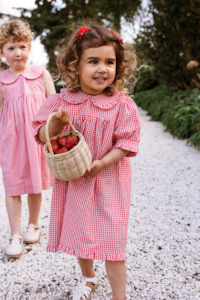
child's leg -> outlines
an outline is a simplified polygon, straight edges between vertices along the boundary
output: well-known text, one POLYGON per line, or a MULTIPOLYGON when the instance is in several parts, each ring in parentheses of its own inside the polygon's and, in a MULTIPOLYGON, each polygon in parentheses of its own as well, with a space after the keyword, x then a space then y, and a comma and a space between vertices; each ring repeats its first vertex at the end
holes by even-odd
POLYGON ((21 256, 22 254, 23 247, 22 246, 21 227, 21 197, 19 196, 6 196, 6 206, 10 225, 11 229, 11 237, 10 242, 5 252, 8 257, 12 257, 16 258, 21 256))
POLYGON ((105 263, 107 275, 110 283, 111 285, 113 296, 113 300, 125 300, 126 298, 126 266, 125 261, 106 261, 105 263))
POLYGON ((83 276, 88 277, 90 278, 95 276, 95 274, 93 268, 93 260, 91 259, 84 259, 78 258, 78 260, 82 273, 83 276))
POLYGON ((13 236, 15 234, 21 236, 21 200, 21 196, 6 196, 6 207, 10 225, 11 229, 11 236, 13 236))
POLYGON ((29 244, 31 244, 39 242, 40 236, 40 231, 38 225, 38 220, 41 206, 41 202, 42 198, 41 193, 39 194, 29 194, 28 197, 29 218, 29 224, 27 228, 27 230, 24 236, 24 243, 29 244))
MULTIPOLYGON (((82 274, 84 276, 90 278, 95 277, 95 275, 93 267, 93 260, 89 259, 84 259, 78 258, 78 261, 81 268, 82 274)), ((93 286, 93 284, 89 282, 86 285, 92 288, 93 286)))
POLYGON ((42 196, 41 193, 39 194, 30 194, 28 195, 28 199, 29 217, 29 224, 34 224, 32 225, 38 226, 38 221, 41 205, 42 200, 42 196))

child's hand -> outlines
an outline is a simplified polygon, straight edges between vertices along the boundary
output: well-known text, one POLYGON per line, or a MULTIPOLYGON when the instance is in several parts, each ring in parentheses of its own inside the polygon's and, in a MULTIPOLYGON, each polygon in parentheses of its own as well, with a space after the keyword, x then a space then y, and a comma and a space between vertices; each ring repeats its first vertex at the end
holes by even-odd
POLYGON ((49 124, 49 133, 50 137, 51 137, 58 134, 62 129, 63 127, 69 123, 69 114, 64 108, 60 108, 57 110, 53 110, 56 112, 53 116, 49 124))
POLYGON ((55 110, 56 112, 54 116, 52 118, 52 122, 54 122, 56 126, 57 125, 61 126, 63 127, 69 123, 69 114, 64 108, 60 108, 57 110, 55 110))
POLYGON ((100 173, 102 170, 111 165, 117 162, 123 158, 124 157, 128 155, 129 151, 119 148, 114 148, 106 154, 101 160, 97 160, 93 161, 86 171, 83 177, 93 177, 100 173))
MULTIPOLYGON (((56 112, 53 116, 49 123, 49 127, 48 128, 49 132, 49 136, 50 138, 59 134, 63 127, 69 123, 69 113, 63 108, 58 108, 60 109, 55 109, 54 112, 56 112)), ((38 137, 41 142, 46 143, 46 136, 45 131, 46 125, 45 125, 40 128, 38 137)))
POLYGON ((91 165, 88 168, 85 173, 83 177, 94 177, 98 174, 104 169, 104 165, 102 161, 100 160, 97 160, 93 161, 91 165))

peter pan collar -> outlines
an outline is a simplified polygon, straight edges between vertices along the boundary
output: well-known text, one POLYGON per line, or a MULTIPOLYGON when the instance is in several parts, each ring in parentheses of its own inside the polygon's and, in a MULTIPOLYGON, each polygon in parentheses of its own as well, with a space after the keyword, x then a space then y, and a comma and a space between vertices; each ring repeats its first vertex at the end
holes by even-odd
POLYGON ((9 69, 5 70, 1 72, 0 73, 0 82, 4 83, 5 84, 9 84, 13 83, 21 76, 25 77, 27 79, 32 80, 30 79, 35 79, 42 75, 44 71, 47 68, 43 67, 37 66, 32 66, 31 69, 20 74, 14 74, 9 71, 9 69))
POLYGON ((117 103, 121 101, 121 93, 120 93, 116 91, 115 92, 113 96, 108 96, 105 94, 96 95, 96 96, 86 94, 81 92, 81 91, 74 93, 68 92, 70 91, 66 88, 62 89, 61 90, 61 95, 62 99, 71 104, 77 104, 77 105, 89 100, 92 101, 93 105, 102 109, 109 109, 116 105, 117 103))

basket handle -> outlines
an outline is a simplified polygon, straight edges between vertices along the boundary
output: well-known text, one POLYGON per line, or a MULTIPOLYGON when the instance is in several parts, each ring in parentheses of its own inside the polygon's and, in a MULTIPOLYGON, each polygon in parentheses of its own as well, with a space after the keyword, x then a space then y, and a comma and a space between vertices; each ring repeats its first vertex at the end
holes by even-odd
MULTIPOLYGON (((50 144, 50 139, 48 130, 49 124, 54 114, 55 116, 56 112, 52 112, 54 113, 50 114, 47 120, 45 128, 45 134, 47 142, 48 147, 51 155, 52 157, 54 154, 54 153, 52 149, 51 142, 50 144)), ((69 119, 69 124, 71 128, 74 133, 78 133, 78 132, 74 127, 72 123, 71 123, 69 119)))

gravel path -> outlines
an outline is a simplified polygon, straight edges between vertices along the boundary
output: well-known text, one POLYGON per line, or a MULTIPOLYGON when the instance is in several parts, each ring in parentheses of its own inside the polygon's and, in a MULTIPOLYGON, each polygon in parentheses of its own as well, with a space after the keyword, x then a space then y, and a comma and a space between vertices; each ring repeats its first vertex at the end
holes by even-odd
MULTIPOLYGON (((200 299, 200 159, 200 152, 186 145, 186 141, 174 139, 170 134, 165 132, 162 124, 150 121, 145 112, 140 110, 142 122, 142 131, 140 152, 136 158, 131 159, 133 170, 133 192, 128 237, 127 252, 128 256, 127 265, 127 300, 151 300, 166 299, 195 300, 200 299)), ((9 226, 5 207, 2 180, 0 180, 0 229, 1 233, 0 248, 0 300, 13 300, 23 299, 32 300, 59 300, 70 299, 70 291, 76 283, 80 273, 76 259, 63 253, 46 253, 46 247, 51 194, 51 190, 44 192, 40 218, 40 226, 42 230, 42 236, 39 244, 25 246, 23 256, 16 260, 12 259, 8 260, 5 256, 4 250, 8 242, 9 232, 9 226)), ((95 262, 96 273, 100 284, 92 299, 101 300, 111 300, 111 290, 104 269, 104 262, 95 262)), ((26 229, 28 214, 25 195, 23 199, 22 223, 23 231, 26 229)))

